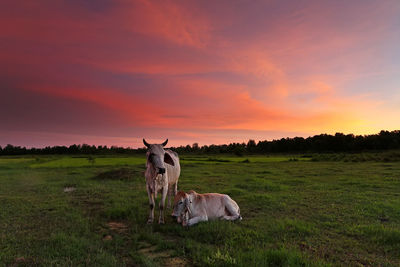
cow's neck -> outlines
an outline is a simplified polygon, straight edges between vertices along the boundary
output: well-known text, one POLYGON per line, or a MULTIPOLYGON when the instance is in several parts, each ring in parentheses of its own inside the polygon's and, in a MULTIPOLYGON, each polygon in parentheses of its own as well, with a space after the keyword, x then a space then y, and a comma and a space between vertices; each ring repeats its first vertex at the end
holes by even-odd
POLYGON ((156 177, 157 173, 156 174, 156 169, 151 163, 147 163, 146 166, 146 177, 153 179, 156 177))

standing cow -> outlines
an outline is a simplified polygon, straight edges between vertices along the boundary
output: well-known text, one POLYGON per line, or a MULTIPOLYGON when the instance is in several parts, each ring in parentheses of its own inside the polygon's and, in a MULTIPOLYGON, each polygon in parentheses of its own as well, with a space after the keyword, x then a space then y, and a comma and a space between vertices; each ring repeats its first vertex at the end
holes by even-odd
POLYGON ((179 158, 177 153, 171 150, 163 148, 168 143, 168 138, 163 144, 149 144, 143 138, 143 143, 148 149, 146 156, 147 158, 145 175, 146 183, 146 187, 148 194, 150 206, 150 214, 147 223, 153 223, 154 217, 155 200, 158 192, 162 191, 162 197, 159 203, 160 214, 159 215, 159 224, 164 224, 164 211, 166 196, 169 195, 168 202, 168 206, 171 207, 171 200, 177 193, 177 185, 181 170, 180 167, 179 158))

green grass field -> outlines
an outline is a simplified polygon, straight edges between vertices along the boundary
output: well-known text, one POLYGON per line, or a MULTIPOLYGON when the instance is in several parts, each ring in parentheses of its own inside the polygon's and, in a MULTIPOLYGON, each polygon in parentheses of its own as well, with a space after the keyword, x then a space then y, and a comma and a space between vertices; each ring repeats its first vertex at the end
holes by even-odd
POLYGON ((53 265, 68 266, 85 265, 96 266, 165 266, 181 266, 185 265, 216 266, 400 266, 400 162, 356 155, 331 157, 265 156, 234 157, 217 155, 207 156, 181 156, 182 172, 179 185, 180 190, 195 190, 200 193, 211 192, 227 193, 239 204, 243 218, 241 222, 216 221, 204 223, 184 229, 168 216, 166 225, 147 225, 148 203, 143 173, 145 160, 145 155, 117 157, 103 156, 83 157, 49 156, 0 157, 0 265, 41 266, 53 265), (70 192, 64 192, 64 188, 75 188, 70 192))

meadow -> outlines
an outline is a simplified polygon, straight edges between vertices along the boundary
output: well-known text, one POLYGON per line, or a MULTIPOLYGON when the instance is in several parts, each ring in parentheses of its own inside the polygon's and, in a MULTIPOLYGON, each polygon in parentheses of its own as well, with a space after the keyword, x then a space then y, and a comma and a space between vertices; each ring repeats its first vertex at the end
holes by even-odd
POLYGON ((38 156, 0 157, 0 265, 16 265, 20 266, 47 265, 75 266, 79 265, 102 266, 282 266, 400 266, 400 163, 397 151, 391 154, 383 153, 312 155, 289 155, 249 156, 239 157, 227 155, 181 155, 182 172, 179 185, 180 190, 195 190, 200 193, 217 192, 228 194, 239 204, 243 220, 239 222, 216 221, 203 223, 189 228, 183 228, 167 216, 165 225, 146 225, 149 208, 144 177, 145 155, 123 156, 38 156))

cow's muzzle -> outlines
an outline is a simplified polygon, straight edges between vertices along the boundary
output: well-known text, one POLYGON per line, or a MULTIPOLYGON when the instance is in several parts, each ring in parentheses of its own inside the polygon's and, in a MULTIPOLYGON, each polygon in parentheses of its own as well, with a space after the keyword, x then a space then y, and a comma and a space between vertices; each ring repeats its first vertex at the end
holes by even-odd
POLYGON ((165 172, 165 168, 158 168, 158 174, 164 174, 165 172))

